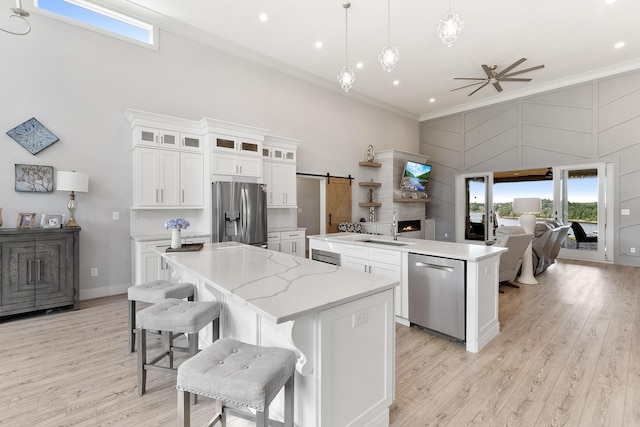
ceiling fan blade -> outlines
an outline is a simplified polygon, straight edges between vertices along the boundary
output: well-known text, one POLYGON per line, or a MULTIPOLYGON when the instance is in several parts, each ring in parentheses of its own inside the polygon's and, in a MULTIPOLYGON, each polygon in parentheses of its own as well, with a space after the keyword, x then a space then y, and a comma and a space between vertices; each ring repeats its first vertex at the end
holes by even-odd
POLYGON ((507 74, 506 74, 501 77, 510 77, 516 75, 517 75, 531 71, 532 71, 546 67, 544 65, 540 65, 538 66, 537 66, 522 70, 507 74))
POLYGON ((485 64, 481 65, 481 66, 485 72, 487 76, 487 77, 491 78, 493 77, 493 73, 491 69, 485 64))
POLYGON ((503 70, 499 73, 498 73, 497 77, 501 77, 503 76, 511 70, 519 65, 523 62, 526 61, 526 58, 521 58, 521 59, 515 62, 503 70))
POLYGON ((522 82, 529 82, 533 79, 529 78, 510 78, 506 77, 508 78, 501 78, 500 81, 505 81, 522 82))
POLYGON ((477 89, 467 95, 470 96, 472 95, 484 87, 490 83, 487 81, 479 87, 477 89))
POLYGON ((493 85, 498 92, 501 92, 503 90, 501 86, 497 80, 493 85))
POLYGON ((488 79, 484 78, 454 78, 454 80, 477 80, 484 81, 488 79))
MULTIPOLYGON (((449 90, 451 91, 454 91, 465 88, 481 84, 483 82, 476 82, 478 83, 474 83, 460 87, 453 89, 449 90)), ((486 82, 486 79, 482 79, 485 80, 486 82)))

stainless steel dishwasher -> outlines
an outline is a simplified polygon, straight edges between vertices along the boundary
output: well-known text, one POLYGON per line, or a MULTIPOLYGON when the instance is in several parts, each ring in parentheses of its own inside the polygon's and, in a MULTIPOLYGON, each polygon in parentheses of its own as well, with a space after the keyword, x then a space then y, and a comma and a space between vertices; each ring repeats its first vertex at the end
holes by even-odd
POLYGON ((424 255, 420 254, 409 253, 408 258, 409 263, 408 274, 409 322, 418 325, 465 342, 466 324, 466 314, 465 261, 424 255))

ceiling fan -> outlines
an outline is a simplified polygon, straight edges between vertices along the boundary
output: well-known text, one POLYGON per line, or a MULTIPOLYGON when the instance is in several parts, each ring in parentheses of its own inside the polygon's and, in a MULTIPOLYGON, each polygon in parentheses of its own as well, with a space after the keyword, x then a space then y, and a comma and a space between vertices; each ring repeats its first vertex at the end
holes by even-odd
POLYGON ((500 81, 511 82, 528 82, 532 80, 531 78, 513 78, 512 76, 539 69, 544 68, 544 65, 541 65, 509 73, 511 71, 526 60, 526 58, 522 58, 499 72, 496 71, 497 65, 488 66, 484 64, 481 66, 486 74, 486 77, 478 78, 454 78, 454 80, 478 80, 478 82, 450 90, 453 91, 477 85, 482 85, 467 95, 472 95, 484 87, 491 83, 499 93, 503 90, 500 84, 500 81))

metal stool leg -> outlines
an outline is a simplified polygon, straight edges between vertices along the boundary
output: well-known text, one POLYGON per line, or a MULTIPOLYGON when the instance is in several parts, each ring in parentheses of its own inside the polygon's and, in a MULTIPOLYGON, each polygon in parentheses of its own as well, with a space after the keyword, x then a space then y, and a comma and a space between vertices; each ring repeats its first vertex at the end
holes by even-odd
POLYGON ((138 393, 140 397, 144 394, 146 386, 146 370, 145 366, 147 361, 146 354, 146 329, 141 329, 137 331, 137 337, 138 355, 137 359, 138 365, 138 393))
POLYGON ((190 392, 182 391, 178 390, 178 427, 190 427, 190 392))
POLYGON ((132 300, 129 300, 128 308, 129 314, 129 340, 130 352, 135 352, 135 343, 136 313, 136 302, 132 300))

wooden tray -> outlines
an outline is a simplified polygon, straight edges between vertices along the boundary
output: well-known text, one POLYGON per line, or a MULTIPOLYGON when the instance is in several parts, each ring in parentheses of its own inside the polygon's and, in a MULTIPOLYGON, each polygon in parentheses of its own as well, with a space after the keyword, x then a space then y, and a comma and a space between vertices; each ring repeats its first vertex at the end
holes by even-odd
POLYGON ((198 251, 202 249, 204 244, 205 243, 199 242, 201 243, 192 243, 184 244, 179 248, 170 248, 170 247, 166 249, 166 252, 183 252, 198 251))

